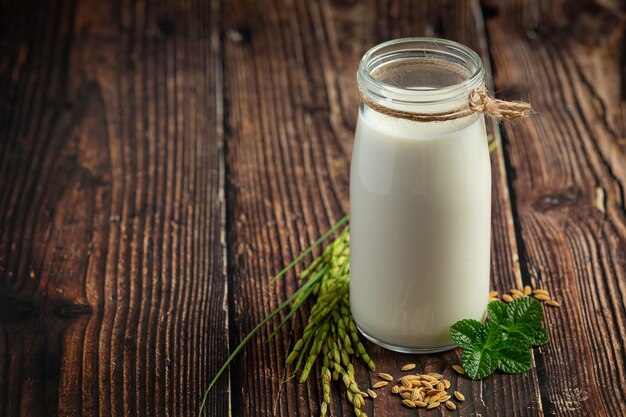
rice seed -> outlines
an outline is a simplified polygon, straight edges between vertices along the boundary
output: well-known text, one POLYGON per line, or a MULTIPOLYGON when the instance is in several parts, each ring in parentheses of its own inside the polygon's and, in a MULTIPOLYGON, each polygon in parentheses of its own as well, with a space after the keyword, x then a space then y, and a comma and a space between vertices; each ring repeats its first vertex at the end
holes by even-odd
MULTIPOLYGON (((458 407, 451 402, 452 396, 447 391, 451 386, 451 382, 444 378, 442 374, 432 372, 425 374, 411 374, 405 375, 397 380, 397 385, 391 386, 391 392, 395 394, 400 394, 403 405, 410 408, 414 408, 418 407, 423 408, 434 409, 442 405, 451 411, 458 407)), ((409 371, 415 368, 417 364, 409 363, 401 367, 402 371, 409 371)), ((463 367, 459 364, 451 365, 455 371, 460 374, 465 374, 463 367)), ((459 401, 464 401, 465 397, 459 391, 454 391, 454 397, 459 401)), ((381 381, 378 383, 384 383, 391 380, 385 377, 390 374, 381 373, 377 375, 387 381, 381 381)), ((512 294, 516 297, 520 296, 521 291, 515 290, 519 293, 512 294)), ((368 391, 370 397, 374 398, 368 391)), ((508 293, 507 296, 513 298, 508 293)))
POLYGON ((404 371, 409 371, 416 368, 416 364, 414 363, 409 363, 402 366, 401 370, 404 371))
POLYGON ((522 295, 515 294, 511 297, 515 300, 516 299, 521 298, 524 296, 522 295))
POLYGON ((415 389, 415 391, 414 392, 417 397, 417 401, 418 400, 422 401, 424 399, 424 395, 422 391, 419 389, 415 389))
POLYGON ((384 380, 389 381, 393 381, 394 378, 390 374, 381 372, 377 375, 384 380))
POLYGON ((540 301, 546 301, 550 300, 550 297, 546 295, 541 294, 537 294, 533 296, 540 301))
POLYGON ((451 366, 456 372, 462 375, 466 374, 462 366, 460 365, 455 364, 451 366))
POLYGON ((347 387, 349 391, 350 391, 356 396, 354 397, 359 397, 361 392, 355 382, 352 382, 349 387, 347 387))
POLYGON ((406 406, 410 408, 414 408, 418 407, 416 405, 412 400, 408 399, 403 399, 402 403, 406 406))
POLYGON ((367 398, 369 397, 368 393, 366 392, 361 391, 360 393, 362 397, 367 398))
POLYGON ((530 295, 532 293, 532 289, 529 285, 525 285, 524 288, 524 292, 523 290, 524 295, 530 295))
POLYGON ((429 390, 433 390, 434 388, 430 383, 426 381, 423 381, 421 382, 423 387, 427 388, 429 390))
POLYGON ((511 291, 510 291, 512 295, 516 295, 520 297, 524 296, 524 293, 521 291, 517 289, 511 289, 511 291))
POLYGON ((360 409, 361 408, 365 405, 365 402, 363 398, 360 394, 356 394, 355 396, 354 394, 354 403, 353 403, 355 407, 356 408, 360 409))
POLYGON ((488 302, 490 303, 495 301, 499 301, 499 299, 497 298, 489 298, 488 302))
POLYGON ((413 401, 420 400, 421 393, 418 389, 414 389, 411 395, 411 398, 409 398, 413 401))
POLYGON ((509 294, 503 294, 502 296, 502 300, 507 303, 508 303, 514 300, 513 299, 509 294))
POLYGON ((384 387, 384 386, 388 385, 389 382, 387 381, 379 381, 374 384, 373 384, 372 388, 376 389, 384 387))
POLYGON ((544 295, 548 296, 550 295, 548 291, 544 289, 535 289, 534 291, 533 289, 533 294, 536 295, 544 295))
POLYGON ((320 409, 320 415, 323 417, 327 414, 328 403, 324 402, 322 402, 320 409))
POLYGON ((367 392, 368 395, 373 399, 377 398, 378 394, 374 391, 372 389, 368 389, 367 392))
POLYGON ((423 380, 429 382, 432 386, 436 385, 439 381, 438 379, 428 375, 427 375, 423 377, 423 380))
POLYGON ((489 292, 489 298, 494 298, 498 297, 498 291, 493 291, 489 292))
POLYGON ((561 305, 558 301, 550 299, 551 300, 547 300, 546 303, 547 304, 554 307, 560 307, 561 305))
POLYGON ((440 402, 440 399, 445 396, 445 394, 444 392, 440 392, 431 397, 431 403, 434 402, 440 402))

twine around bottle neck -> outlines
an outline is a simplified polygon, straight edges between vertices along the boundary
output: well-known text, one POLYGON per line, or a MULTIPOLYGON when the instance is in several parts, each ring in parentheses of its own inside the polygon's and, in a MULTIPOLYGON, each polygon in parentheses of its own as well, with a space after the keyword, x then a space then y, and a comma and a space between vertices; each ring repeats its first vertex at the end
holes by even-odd
POLYGON ((394 109, 378 103, 369 98, 359 87, 358 91, 360 101, 375 111, 391 117, 404 119, 419 122, 426 122, 449 121, 469 116, 479 112, 498 120, 515 120, 529 116, 533 110, 529 102, 517 101, 509 101, 496 99, 490 96, 485 87, 476 87, 469 93, 467 103, 458 107, 446 111, 429 113, 420 113, 394 109))

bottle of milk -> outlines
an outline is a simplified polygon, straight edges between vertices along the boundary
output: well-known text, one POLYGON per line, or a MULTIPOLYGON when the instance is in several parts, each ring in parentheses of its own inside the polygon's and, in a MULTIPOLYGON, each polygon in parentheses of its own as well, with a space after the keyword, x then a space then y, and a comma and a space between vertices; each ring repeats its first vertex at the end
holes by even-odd
POLYGON ((469 93, 484 83, 484 68, 478 55, 469 48, 452 41, 430 38, 410 38, 390 41, 376 46, 364 55, 357 73, 357 81, 363 103, 360 105, 351 164, 350 196, 351 280, 350 300, 352 313, 360 331, 370 340, 389 349, 402 352, 419 353, 443 351, 454 347, 449 334, 449 327, 460 319, 483 319, 488 301, 490 260, 490 234, 491 182, 490 161, 483 113, 454 112, 467 106, 469 93), (423 116, 414 121, 404 116, 412 112, 423 116))

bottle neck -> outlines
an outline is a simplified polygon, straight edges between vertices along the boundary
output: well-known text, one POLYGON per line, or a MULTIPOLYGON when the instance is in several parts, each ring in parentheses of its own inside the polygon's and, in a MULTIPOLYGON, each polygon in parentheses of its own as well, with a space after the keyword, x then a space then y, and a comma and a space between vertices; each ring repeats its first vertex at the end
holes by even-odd
POLYGON ((357 83, 362 97, 374 107, 379 106, 394 110, 424 114, 444 112, 466 105, 470 94, 475 88, 484 85, 484 70, 480 59, 475 52, 464 46, 450 41, 428 38, 409 38, 387 42, 373 48, 364 55, 357 74, 357 83))

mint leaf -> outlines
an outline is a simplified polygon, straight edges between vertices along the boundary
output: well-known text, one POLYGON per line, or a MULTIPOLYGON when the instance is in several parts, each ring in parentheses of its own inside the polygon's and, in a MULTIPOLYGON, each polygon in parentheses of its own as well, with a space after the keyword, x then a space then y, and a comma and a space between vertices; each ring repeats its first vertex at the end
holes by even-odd
POLYGON ((532 345, 536 346, 540 346, 544 345, 548 342, 549 338, 548 333, 546 329, 542 327, 543 328, 537 329, 536 328, 532 339, 532 345))
POLYGON ((505 333, 505 339, 515 339, 521 341, 525 341, 526 346, 528 347, 532 346, 532 342, 535 329, 531 326, 527 324, 522 323, 518 323, 514 324, 508 323, 510 324, 502 325, 502 329, 505 333))
POLYGON ((506 304, 500 300, 496 301, 489 302, 487 309, 488 315, 490 321, 499 324, 505 324, 507 319, 507 313, 506 315, 507 308, 506 304))
POLYGON ((536 299, 529 297, 521 297, 514 300, 506 306, 506 316, 510 324, 521 324, 528 325, 533 328, 541 328, 543 319, 543 310, 541 304, 536 299))
POLYGON ((462 363, 466 373, 471 379, 481 379, 491 374, 497 368, 507 373, 519 373, 529 370, 532 364, 531 347, 545 344, 548 340, 548 334, 543 325, 543 310, 541 305, 536 299, 529 297, 520 297, 507 304, 500 301, 494 301, 489 303, 487 308, 489 321, 484 323, 474 320, 462 320, 456 323, 451 327, 450 332, 453 341, 464 349, 462 363))
POLYGON ((463 366, 467 375, 473 379, 480 379, 492 373, 496 368, 498 364, 498 352, 503 341, 503 334, 500 326, 493 323, 482 323, 472 320, 464 320, 454 325, 457 326, 453 331, 451 328, 451 334, 459 339, 466 345, 462 360, 463 366))
POLYGON ((531 354, 529 348, 525 347, 521 349, 510 347, 504 347, 498 351, 498 362, 497 367, 505 373, 519 373, 527 371, 531 368, 531 354))
POLYGON ((489 322, 488 322, 483 325, 486 332, 486 334, 482 340, 481 338, 482 346, 479 345, 475 347, 481 347, 485 349, 497 350, 503 341, 503 333, 499 325, 489 322))
POLYGON ((473 349, 466 349, 463 354, 462 363, 463 368, 467 376, 472 379, 482 379, 494 372, 499 362, 498 361, 497 352, 493 352, 489 350, 473 349))
POLYGON ((515 300, 506 306, 506 320, 503 325, 510 336, 515 335, 519 340, 523 337, 527 338, 530 346, 540 346, 548 342, 548 336, 547 332, 543 326, 543 310, 541 305, 536 299, 528 297, 523 297, 515 300))
POLYGON ((486 325, 476 320, 468 319, 457 321, 450 329, 450 334, 453 341, 462 348, 469 348, 481 343, 481 340, 485 339, 487 335, 485 328, 486 325))

